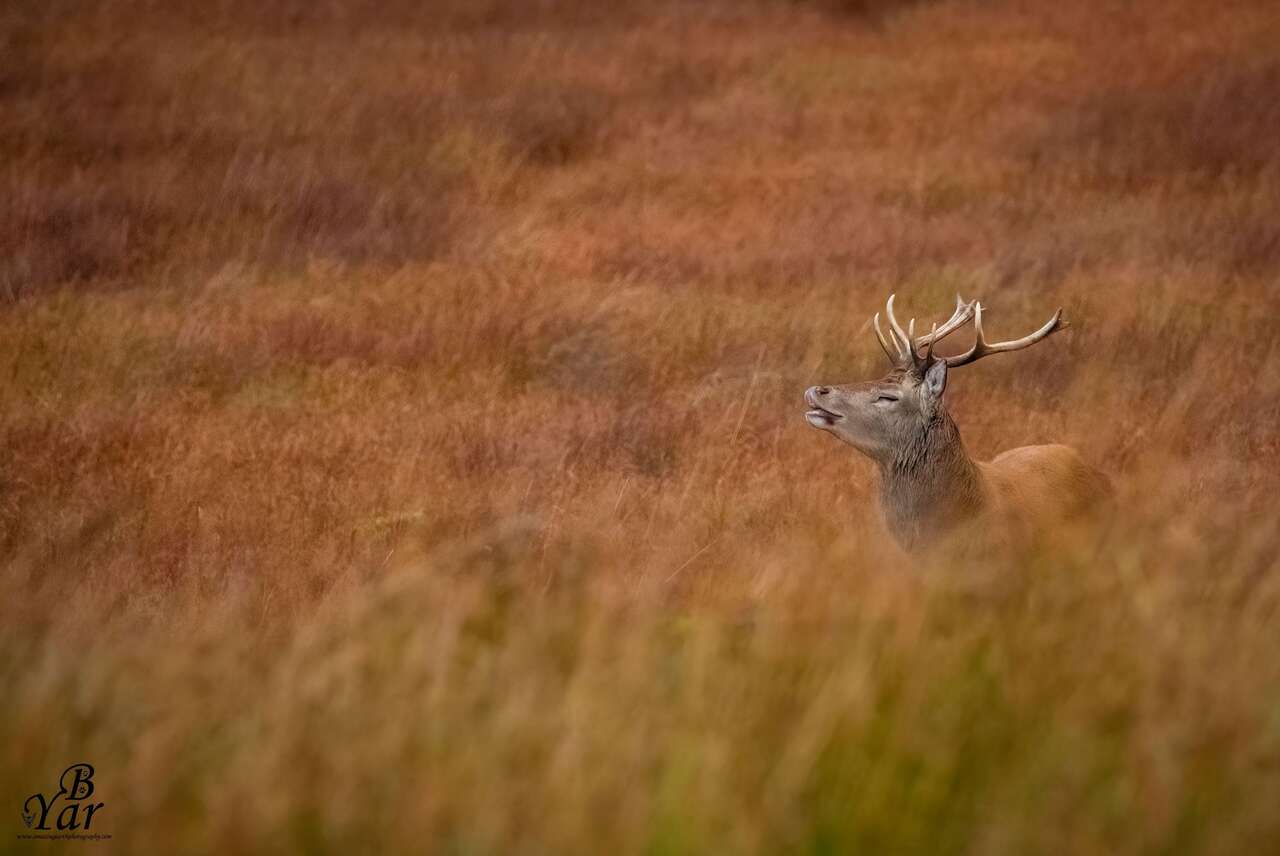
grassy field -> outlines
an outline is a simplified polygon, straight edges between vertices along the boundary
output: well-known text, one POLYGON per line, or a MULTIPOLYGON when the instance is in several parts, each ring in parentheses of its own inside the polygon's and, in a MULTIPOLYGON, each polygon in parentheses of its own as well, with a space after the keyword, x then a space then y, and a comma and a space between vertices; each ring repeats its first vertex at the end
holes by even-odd
POLYGON ((808 854, 1243 854, 1280 843, 1280 16, 1275 2, 876 2, 551 2, 17 0, 0 13, 0 853, 56 847, 20 839, 22 801, 76 761, 95 765, 101 841, 61 844, 81 853, 808 854), (866 322, 892 290, 909 316, 946 318, 957 291, 985 300, 993 336, 1022 335, 1062 305, 1073 328, 1033 350, 957 371, 947 392, 970 451, 983 459, 1020 443, 1065 441, 1113 476, 1121 502, 1106 528, 980 572, 900 554, 876 514, 872 466, 802 420, 804 387, 874 378, 887 368, 866 322))

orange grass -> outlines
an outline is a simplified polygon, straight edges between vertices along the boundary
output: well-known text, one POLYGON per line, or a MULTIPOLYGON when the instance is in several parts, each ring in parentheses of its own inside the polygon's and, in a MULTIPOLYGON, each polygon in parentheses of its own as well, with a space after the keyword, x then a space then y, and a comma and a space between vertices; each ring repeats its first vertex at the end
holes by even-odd
POLYGON ((106 843, 75 842, 99 852, 779 853, 1242 853, 1280 837, 1280 526, 1280 327, 1280 17, 1270 2, 714 2, 114 3, 17 3, 0 12, 0 852, 27 852, 18 807, 76 760, 95 764, 106 843), (871 466, 802 422, 800 392, 811 383, 862 380, 884 369, 865 322, 889 291, 916 317, 945 316, 956 291, 990 301, 992 335, 1024 332, 1062 304, 1073 329, 1041 348, 957 373, 948 395, 970 451, 983 458, 1025 442, 1066 441, 1113 475, 1122 501, 1109 526, 982 572, 907 559, 889 543, 874 508, 871 466))

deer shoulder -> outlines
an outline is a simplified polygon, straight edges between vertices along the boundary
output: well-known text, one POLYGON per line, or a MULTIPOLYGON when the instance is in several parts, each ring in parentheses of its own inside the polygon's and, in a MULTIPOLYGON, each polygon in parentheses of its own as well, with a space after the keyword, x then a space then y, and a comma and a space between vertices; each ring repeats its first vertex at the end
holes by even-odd
POLYGON ((992 515, 1019 529, 1024 540, 1060 523, 1067 523, 1089 517, 1101 509, 1112 493, 1107 477, 1085 462, 1073 447, 1057 444, 1020 447, 1005 451, 988 462, 979 463, 979 468, 988 487, 992 515))

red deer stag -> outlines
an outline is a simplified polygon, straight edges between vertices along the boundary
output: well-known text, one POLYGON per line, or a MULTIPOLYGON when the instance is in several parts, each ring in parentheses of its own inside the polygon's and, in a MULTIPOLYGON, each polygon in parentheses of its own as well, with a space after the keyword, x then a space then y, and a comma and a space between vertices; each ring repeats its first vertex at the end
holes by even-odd
POLYGON ((805 391, 808 424, 831 433, 876 462, 881 475, 880 503, 888 528, 906 550, 922 549, 959 530, 979 535, 987 543, 1024 544, 1037 535, 1098 506, 1111 492, 1106 476, 1083 462, 1075 450, 1063 445, 1024 446, 1007 451, 984 463, 969 457, 943 399, 949 371, 991 355, 1030 347, 1065 327, 1060 308, 1044 326, 1023 338, 992 344, 985 340, 982 325, 983 305, 975 301, 967 303, 958 297, 952 318, 926 335, 915 338, 915 318, 904 332, 893 312, 894 296, 885 305, 891 339, 885 339, 878 312, 873 320, 877 338, 894 368, 879 381, 836 386, 814 386, 805 391), (951 357, 934 354, 934 344, 973 321, 975 343, 965 352, 951 357), (969 522, 979 523, 978 531, 961 525, 969 522))

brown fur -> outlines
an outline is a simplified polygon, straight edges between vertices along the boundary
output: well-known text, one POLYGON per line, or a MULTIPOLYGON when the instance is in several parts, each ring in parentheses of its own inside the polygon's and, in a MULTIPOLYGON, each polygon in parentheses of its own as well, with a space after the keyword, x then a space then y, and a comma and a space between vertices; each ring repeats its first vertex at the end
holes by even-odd
POLYGON ((1002 452, 990 461, 976 463, 984 485, 985 515, 996 532, 1002 532, 1015 545, 1023 545, 1063 524, 1095 515, 1102 510, 1111 493, 1111 484, 1105 475, 1083 461, 1074 449, 1059 443, 1018 447, 1002 452))

